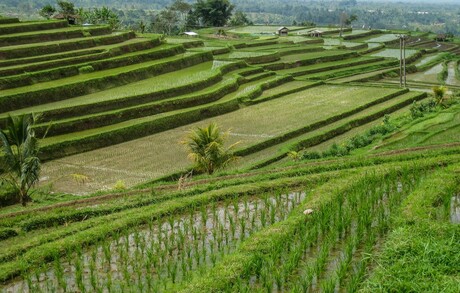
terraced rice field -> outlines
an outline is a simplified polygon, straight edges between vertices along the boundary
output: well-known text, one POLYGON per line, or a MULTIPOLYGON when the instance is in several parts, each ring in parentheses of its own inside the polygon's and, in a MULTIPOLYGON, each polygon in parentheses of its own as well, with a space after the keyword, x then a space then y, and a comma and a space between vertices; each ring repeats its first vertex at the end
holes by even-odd
POLYGON ((412 74, 408 74, 407 77, 408 80, 419 82, 425 82, 433 84, 433 83, 437 83, 438 77, 438 75, 442 72, 443 68, 443 64, 438 64, 423 72, 419 72, 412 74))
MULTIPOLYGON (((350 48, 323 50, 323 44, 302 42, 303 37, 225 40, 167 38, 169 43, 160 42, 159 36, 146 34, 137 39, 131 31, 114 33, 98 27, 100 36, 79 36, 80 27, 67 27, 66 22, 40 22, 24 23, 8 18, 0 27, 0 40, 23 40, 20 35, 56 37, 56 33, 68 32, 68 39, 0 47, 0 127, 4 127, 7 115, 42 113, 42 123, 34 127, 41 136, 51 124, 40 155, 44 161, 39 190, 29 207, 15 206, 0 208, 0 290, 7 292, 385 292, 458 292, 459 246, 458 212, 460 172, 459 105, 425 116, 383 140, 371 155, 295 162, 286 160, 290 151, 321 150, 380 123, 386 114, 404 114, 413 102, 426 99, 428 94, 399 88, 392 84, 355 82, 385 74, 398 65, 390 48, 383 50, 380 57, 369 56, 376 45, 325 38, 324 45, 348 44, 350 48), (191 165, 181 142, 189 130, 215 121, 223 130, 229 130, 227 144, 238 142, 236 153, 241 158, 227 171, 208 176, 190 171, 191 165)), ((252 26, 235 29, 234 33, 264 34, 273 27, 252 26)), ((391 41, 390 34, 375 38, 367 36, 374 42, 391 41)), ((457 72, 449 63, 448 81, 457 72)))
MULTIPOLYGON (((231 128, 230 142, 241 141, 238 148, 246 156, 257 153, 272 149, 274 140, 308 125, 314 125, 329 117, 337 117, 387 96, 396 95, 397 89, 381 88, 322 86, 310 80, 325 80, 353 74, 357 71, 372 71, 390 65, 385 59, 361 56, 356 52, 342 49, 324 50, 317 44, 291 44, 308 38, 296 37, 247 42, 225 41, 206 41, 206 47, 200 39, 169 38, 170 44, 160 44, 156 35, 143 35, 150 38, 126 40, 118 44, 97 46, 93 50, 76 47, 71 50, 38 57, 29 56, 25 50, 23 58, 12 58, 1 62, 10 62, 10 66, 3 69, 7 71, 36 69, 26 75, 6 76, 5 87, 13 79, 17 87, 2 90, 0 99, 6 107, 0 115, 0 124, 4 123, 7 116, 33 112, 42 113, 43 122, 35 128, 38 133, 44 133, 51 123, 47 138, 42 142, 45 160, 60 159, 45 164, 42 185, 51 184, 56 191, 69 191, 79 189, 78 193, 111 188, 120 179, 130 187, 145 180, 164 176, 186 169, 189 165, 184 150, 178 143, 189 128, 215 121, 225 129, 231 128), (74 76, 46 79, 50 72, 61 70, 75 68, 74 76), (230 44, 239 48, 226 48, 231 52, 217 55, 214 59, 212 54, 230 44), (94 70, 83 74, 78 71, 88 66, 94 70), (293 81, 291 76, 304 75, 304 80, 293 81), (31 84, 27 86, 17 86, 17 81, 31 84), (249 67, 245 62, 262 64, 249 67), (139 159, 142 152, 150 159, 139 159), (110 68, 104 68, 98 64, 110 64, 110 68), (305 113, 321 113, 320 117, 305 113), (23 60, 15 65, 15 60, 23 60), (77 178, 85 178, 83 183, 77 178)), ((341 44, 337 39, 325 39, 325 44, 341 44)), ((351 46, 361 43, 343 42, 351 46)), ((240 164, 248 165, 242 157, 240 164)), ((261 32, 267 27, 257 27, 261 32)))
MULTIPOLYGON (((387 95, 393 94, 399 91, 394 89, 379 89, 360 87, 322 86, 284 96, 283 98, 272 100, 213 118, 122 144, 69 157, 45 164, 45 172, 48 177, 43 183, 52 183, 56 190, 69 191, 79 185, 80 192, 103 188, 108 189, 113 187, 118 180, 123 180, 126 174, 130 174, 131 181, 124 180, 128 186, 141 183, 143 180, 165 176, 177 170, 184 170, 189 164, 185 150, 179 143, 185 136, 189 129, 215 122, 224 129, 230 129, 229 143, 240 142, 238 148, 245 148, 277 137, 291 130, 315 123, 372 102, 387 95), (89 181, 83 185, 73 180, 74 172, 88 177, 89 181), (281 107, 287 110, 282 113, 277 110, 281 107), (321 99, 317 97, 321 92, 321 99)), ((239 163, 246 163, 243 157, 239 163)), ((306 82, 298 82, 304 86, 306 82)))
POLYGON ((460 142, 460 135, 458 131, 460 128, 460 120, 459 107, 455 106, 442 112, 442 113, 433 117, 425 119, 421 122, 408 127, 388 138, 384 140, 378 148, 379 151, 400 149, 418 146, 426 146, 451 143, 460 142))

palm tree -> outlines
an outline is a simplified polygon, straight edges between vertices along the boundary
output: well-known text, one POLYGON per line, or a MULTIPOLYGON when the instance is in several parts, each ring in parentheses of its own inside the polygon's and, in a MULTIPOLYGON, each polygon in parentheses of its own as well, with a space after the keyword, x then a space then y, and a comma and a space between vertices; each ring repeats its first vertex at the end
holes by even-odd
POLYGON ((212 123, 204 128, 199 127, 190 131, 188 134, 186 139, 182 142, 188 149, 189 154, 188 156, 195 164, 194 169, 200 172, 205 172, 209 174, 213 174, 217 170, 224 168, 234 161, 238 158, 234 155, 232 151, 238 143, 238 142, 226 148, 224 146, 225 141, 229 133, 222 133, 216 123, 212 123))
POLYGON ((39 149, 38 140, 32 127, 35 123, 37 119, 36 115, 27 114, 15 117, 9 116, 6 131, 0 129, 0 135, 1 149, 3 154, 4 172, 0 178, 0 183, 9 183, 16 191, 22 205, 25 206, 30 199, 29 191, 39 180, 39 175, 41 167, 41 163, 38 157, 39 149))
POLYGON ((436 102, 438 105, 443 103, 444 97, 447 92, 447 87, 443 86, 436 86, 432 88, 433 92, 436 102))

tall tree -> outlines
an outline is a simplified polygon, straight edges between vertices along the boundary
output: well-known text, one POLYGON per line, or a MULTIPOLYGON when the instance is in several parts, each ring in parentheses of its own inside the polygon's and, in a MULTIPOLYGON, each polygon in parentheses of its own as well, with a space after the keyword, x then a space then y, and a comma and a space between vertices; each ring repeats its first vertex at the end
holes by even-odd
POLYGON ((0 182, 2 185, 6 183, 12 186, 18 194, 19 200, 24 207, 31 198, 29 191, 39 180, 39 175, 41 167, 41 163, 38 157, 39 149, 38 140, 32 127, 36 121, 36 116, 30 114, 27 114, 16 117, 9 117, 6 131, 0 129, 0 140, 2 148, 4 168, 4 172, 0 178, 0 182))
POLYGON ((201 128, 199 127, 190 131, 186 139, 182 142, 187 148, 189 153, 188 157, 194 162, 194 169, 200 172, 205 172, 209 174, 213 174, 217 170, 224 168, 237 159, 237 157, 232 152, 237 143, 232 145, 227 148, 224 146, 228 133, 222 133, 216 123, 212 123, 206 127, 201 128))
POLYGON ((176 25, 179 19, 179 18, 176 12, 170 9, 165 9, 160 12, 160 13, 156 15, 154 20, 152 24, 152 30, 157 33, 161 33, 169 35, 171 35, 176 28, 178 29, 176 25))
POLYGON ((194 10, 196 14, 202 21, 204 25, 218 27, 226 25, 232 14, 234 7, 228 0, 198 0, 194 6, 194 10))
POLYGON ((56 10, 52 5, 48 4, 41 9, 39 13, 40 15, 41 16, 47 19, 51 19, 50 18, 56 11, 56 10))
POLYGON ((59 12, 66 16, 75 14, 75 5, 71 2, 67 1, 63 1, 59 0, 61 1, 57 1, 57 3, 59 7, 59 12))

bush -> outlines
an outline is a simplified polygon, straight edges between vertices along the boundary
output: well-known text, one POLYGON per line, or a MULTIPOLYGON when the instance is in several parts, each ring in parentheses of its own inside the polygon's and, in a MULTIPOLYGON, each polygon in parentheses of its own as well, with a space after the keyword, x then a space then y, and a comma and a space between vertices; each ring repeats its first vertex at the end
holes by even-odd
POLYGON ((82 74, 91 73, 95 71, 95 70, 91 65, 87 65, 87 66, 80 67, 78 70, 80 74, 82 74))
POLYGON ((365 132, 354 136, 345 142, 344 145, 339 146, 335 143, 328 149, 320 154, 321 153, 315 152, 307 152, 302 155, 302 160, 310 160, 329 157, 340 157, 344 156, 349 155, 351 151, 360 148, 370 145, 376 138, 384 135, 394 131, 397 127, 390 122, 390 116, 385 114, 382 124, 374 126, 369 129, 365 132))
POLYGON ((303 153, 302 158, 302 160, 310 160, 319 159, 321 158, 321 154, 319 152, 313 151, 315 152, 307 152, 303 153))
POLYGON ((436 107, 437 102, 433 99, 430 99, 430 100, 423 102, 418 103, 414 101, 410 109, 411 117, 413 119, 420 118, 418 117, 423 117, 425 113, 433 112, 436 107))
POLYGON ((6 188, 2 187, 3 190, 0 191, 0 207, 6 207, 4 206, 12 205, 18 203, 18 199, 17 192, 13 190, 10 188, 6 188))
POLYGON ((17 236, 18 234, 16 231, 16 230, 9 228, 0 228, 0 240, 5 240, 12 237, 17 236))

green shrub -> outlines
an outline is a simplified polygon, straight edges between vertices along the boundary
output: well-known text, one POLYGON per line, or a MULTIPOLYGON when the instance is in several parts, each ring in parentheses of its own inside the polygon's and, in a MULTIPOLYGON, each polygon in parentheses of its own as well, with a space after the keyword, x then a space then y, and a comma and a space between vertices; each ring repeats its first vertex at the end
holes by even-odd
POLYGON ((417 103, 415 100, 410 108, 411 118, 414 119, 422 117, 427 113, 432 112, 435 110, 436 106, 436 102, 433 98, 429 100, 424 102, 417 103))
POLYGON ((7 239, 18 235, 18 232, 17 234, 16 230, 9 228, 0 228, 0 242, 1 240, 5 240, 7 239))
POLYGON ((0 191, 0 207, 3 207, 14 204, 18 202, 18 197, 16 192, 11 188, 7 186, 2 186, 1 190, 0 191))
POLYGON ((95 70, 92 65, 88 65, 86 66, 80 67, 78 70, 80 74, 84 74, 94 72, 95 70))

